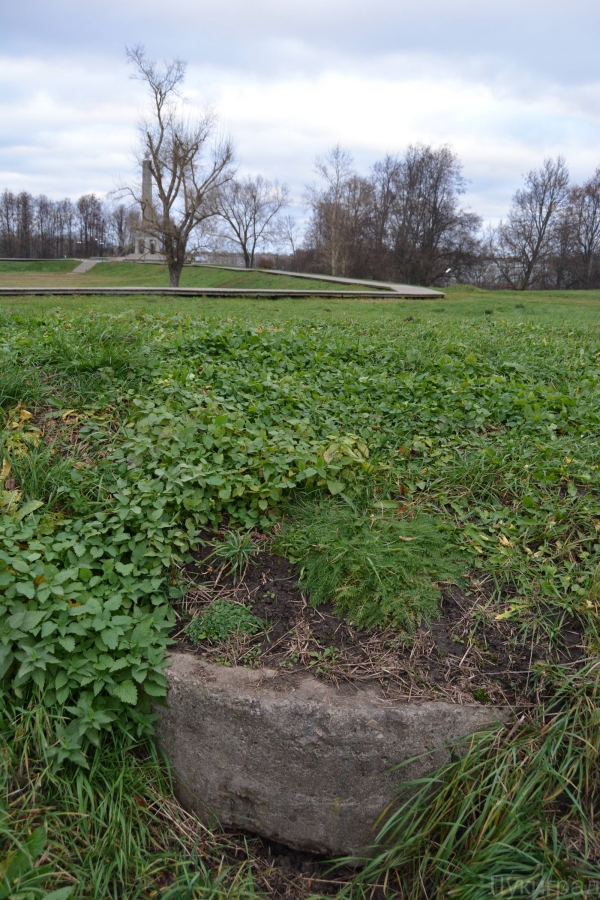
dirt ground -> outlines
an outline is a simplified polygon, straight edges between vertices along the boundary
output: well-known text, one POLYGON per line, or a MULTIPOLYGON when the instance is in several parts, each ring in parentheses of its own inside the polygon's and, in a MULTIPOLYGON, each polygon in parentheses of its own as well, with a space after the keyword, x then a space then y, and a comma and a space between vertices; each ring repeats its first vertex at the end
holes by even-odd
MULTIPOLYGON (((298 586, 299 572, 285 559, 270 553, 267 540, 248 564, 242 578, 235 585, 231 576, 203 562, 202 554, 184 573, 190 587, 180 607, 181 615, 175 635, 179 648, 221 664, 266 667, 278 671, 281 678, 310 673, 346 690, 370 685, 388 699, 407 700, 441 699, 460 704, 478 702, 518 706, 531 705, 526 695, 533 665, 546 654, 538 644, 521 644, 511 622, 497 620, 486 595, 485 585, 472 578, 469 591, 463 592, 453 585, 442 584, 441 616, 419 629, 410 643, 404 644, 395 631, 378 629, 366 633, 338 617, 329 603, 314 609, 298 586), (235 635, 218 644, 205 640, 193 646, 182 631, 188 620, 218 598, 244 604, 265 623, 265 630, 255 636, 235 635)), ((575 626, 563 634, 565 646, 556 658, 575 659, 580 655, 581 636, 575 626)))

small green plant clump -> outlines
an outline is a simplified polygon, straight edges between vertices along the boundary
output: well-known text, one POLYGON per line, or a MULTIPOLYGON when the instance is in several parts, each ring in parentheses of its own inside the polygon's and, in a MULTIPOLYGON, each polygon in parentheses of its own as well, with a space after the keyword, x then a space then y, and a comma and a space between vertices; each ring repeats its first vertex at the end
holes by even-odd
POLYGON ((345 614, 354 624, 368 628, 391 625, 410 635, 422 620, 427 620, 439 611, 440 581, 461 579, 456 552, 449 548, 447 538, 431 517, 419 511, 411 519, 398 512, 398 501, 387 499, 375 500, 365 492, 352 498, 343 494, 333 498, 321 496, 316 501, 301 503, 276 539, 275 548, 297 561, 302 568, 301 585, 308 593, 314 606, 332 600, 338 613, 345 614))
POLYGON ((225 571, 232 575, 234 583, 242 576, 249 562, 260 550, 252 544, 252 532, 241 533, 234 530, 228 530, 224 535, 221 540, 217 539, 212 542, 213 551, 204 559, 204 564, 213 560, 222 566, 225 571))
POLYGON ((208 608, 197 615, 185 628, 185 634, 192 642, 196 643, 207 639, 215 643, 225 640, 232 635, 255 634, 264 628, 263 622, 251 612, 248 607, 234 602, 217 599, 212 602, 208 608))

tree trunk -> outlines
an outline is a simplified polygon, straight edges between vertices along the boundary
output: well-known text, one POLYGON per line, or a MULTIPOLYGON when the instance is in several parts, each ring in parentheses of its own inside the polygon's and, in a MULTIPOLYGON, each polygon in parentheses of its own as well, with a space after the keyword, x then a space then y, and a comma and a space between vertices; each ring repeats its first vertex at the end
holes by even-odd
POLYGON ((176 261, 169 264, 169 287, 179 287, 180 278, 183 266, 183 264, 176 261))

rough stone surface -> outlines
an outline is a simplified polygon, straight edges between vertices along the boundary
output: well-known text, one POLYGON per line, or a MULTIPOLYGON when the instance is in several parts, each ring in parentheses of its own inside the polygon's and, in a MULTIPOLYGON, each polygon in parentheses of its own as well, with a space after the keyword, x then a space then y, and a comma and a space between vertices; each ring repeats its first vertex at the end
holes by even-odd
POLYGON ((229 668, 207 663, 192 654, 173 653, 168 671, 169 691, 166 707, 157 707, 159 741, 175 771, 180 800, 207 821, 216 817, 222 824, 238 826, 298 849, 331 855, 356 854, 373 840, 373 823, 394 798, 394 789, 399 782, 426 774, 447 758, 449 744, 457 737, 510 718, 508 709, 477 706, 460 706, 443 702, 397 703, 383 700, 374 690, 341 691, 310 676, 285 680, 272 670, 229 668), (411 762, 399 773, 389 772, 390 767, 429 751, 429 756, 411 762))

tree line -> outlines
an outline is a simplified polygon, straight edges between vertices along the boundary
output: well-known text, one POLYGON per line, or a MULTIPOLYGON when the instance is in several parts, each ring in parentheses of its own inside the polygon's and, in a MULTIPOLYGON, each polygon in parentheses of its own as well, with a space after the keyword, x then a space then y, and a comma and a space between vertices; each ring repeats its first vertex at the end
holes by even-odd
POLYGON ((357 171, 350 153, 337 145, 315 164, 318 180, 306 187, 304 202, 309 218, 303 228, 286 211, 289 206, 289 189, 262 176, 238 178, 232 141, 219 136, 212 112, 195 119, 180 104, 186 64, 177 59, 161 66, 148 58, 142 46, 127 51, 134 75, 149 89, 149 113, 139 124, 138 163, 150 171, 154 185, 151 201, 138 184, 123 187, 114 203, 87 193, 75 202, 6 191, 0 197, 0 257, 41 257, 125 255, 133 252, 137 235, 151 238, 165 256, 171 284, 177 286, 183 265, 201 252, 234 252, 245 267, 261 266, 422 285, 468 283, 491 289, 583 289, 600 287, 600 167, 584 184, 572 184, 564 158, 546 159, 540 167, 527 173, 503 221, 497 227, 482 228, 482 218, 461 203, 467 184, 460 159, 451 147, 416 144, 376 162, 365 175, 357 171))
POLYGON ((114 203, 101 199, 92 193, 83 195, 74 202, 68 198, 56 201, 44 195, 35 196, 25 191, 16 193, 5 189, 0 196, 0 257, 11 258, 45 258, 82 257, 112 255, 124 255, 133 251, 135 233, 139 225, 139 211, 122 203, 114 203))
POLYGON ((526 174, 523 186, 516 191, 506 218, 497 226, 482 230, 482 217, 460 206, 466 185, 460 161, 452 148, 414 145, 398 156, 388 156, 374 165, 367 176, 356 174, 350 154, 336 146, 317 166, 321 183, 309 188, 307 196, 311 217, 303 247, 296 253, 303 267, 333 274, 419 284, 469 283, 492 289, 583 289, 600 287, 600 168, 583 184, 572 184, 564 158, 546 159, 541 167, 526 174))

